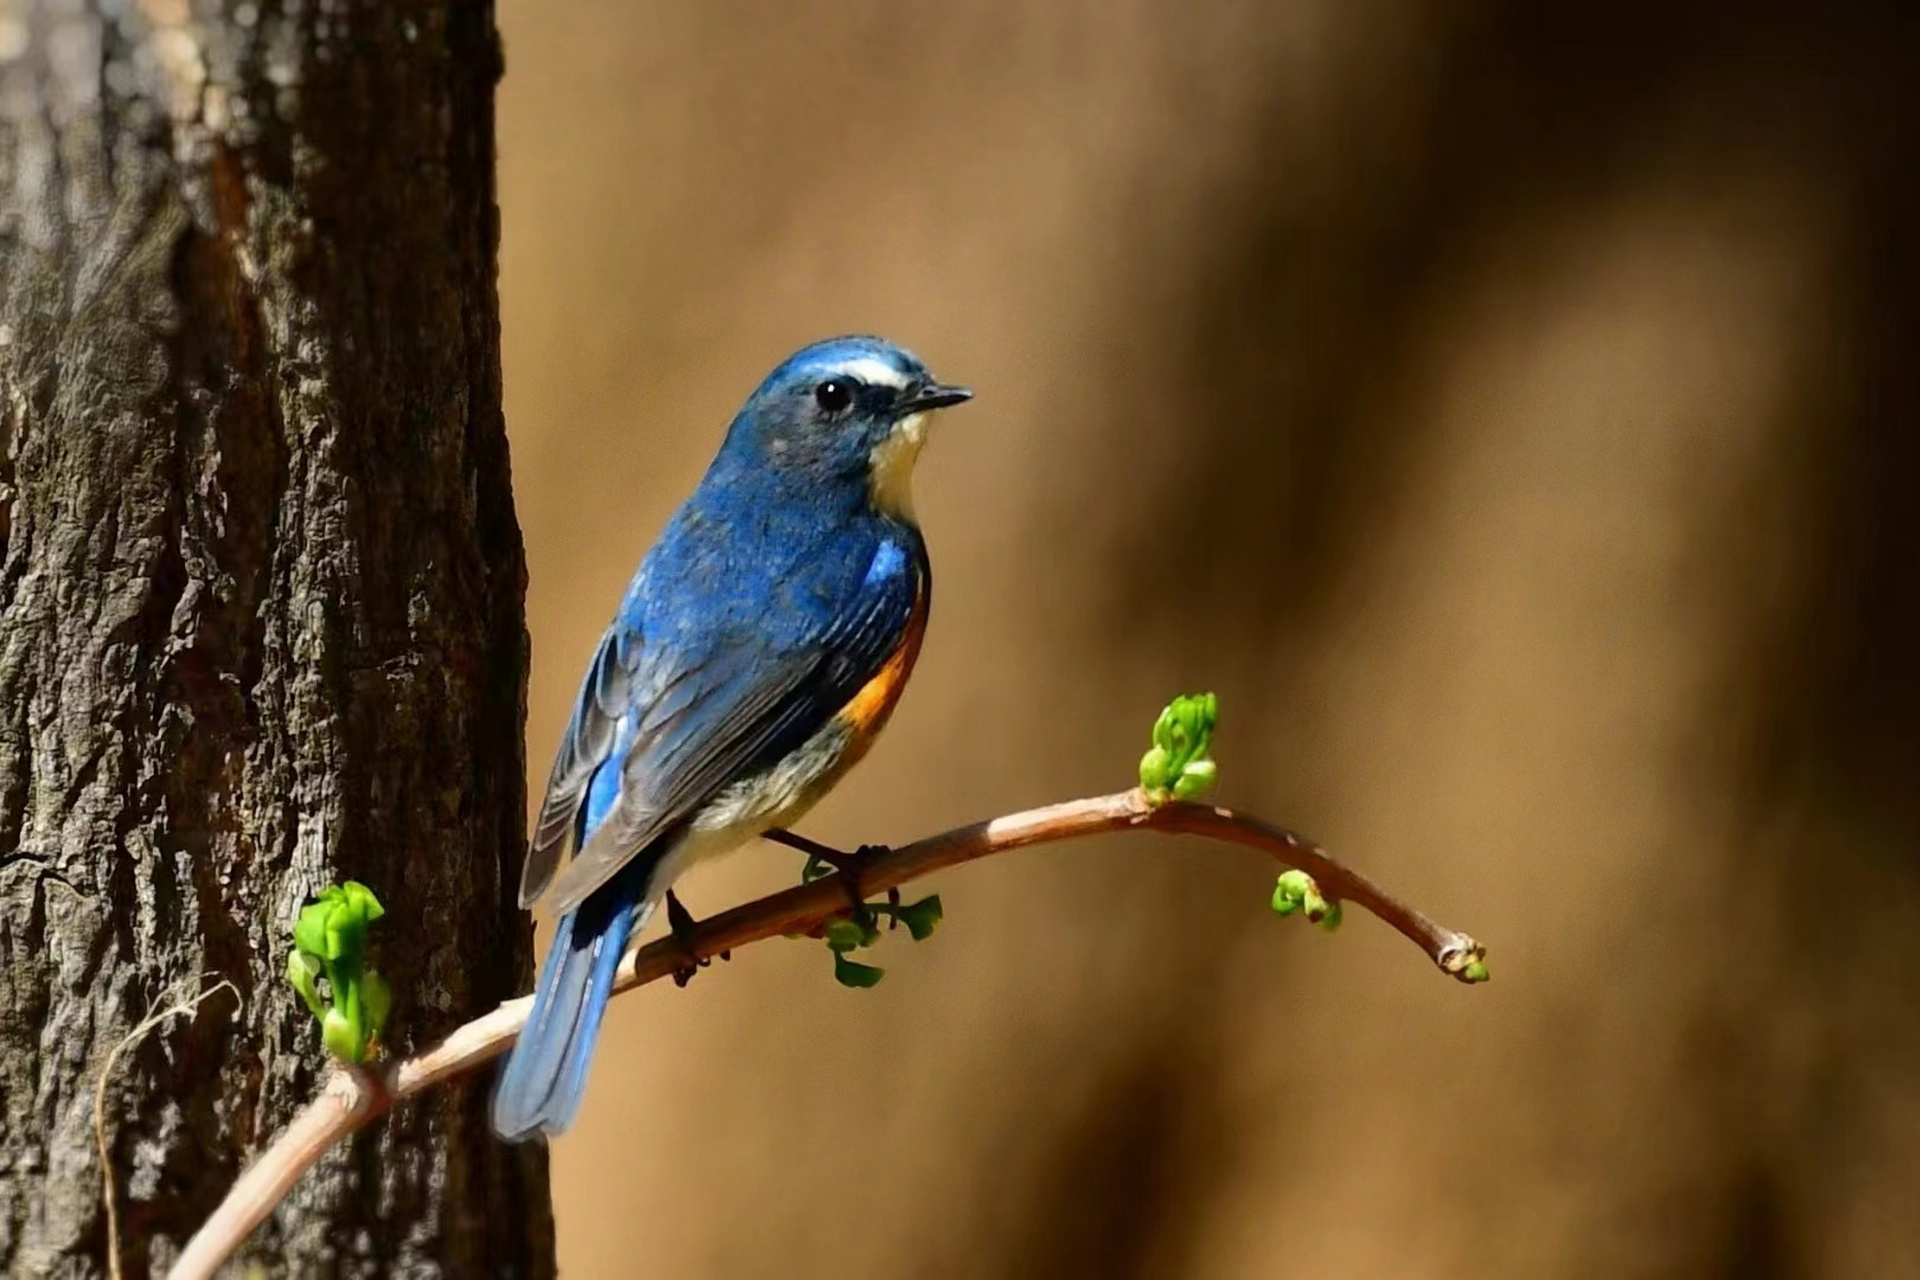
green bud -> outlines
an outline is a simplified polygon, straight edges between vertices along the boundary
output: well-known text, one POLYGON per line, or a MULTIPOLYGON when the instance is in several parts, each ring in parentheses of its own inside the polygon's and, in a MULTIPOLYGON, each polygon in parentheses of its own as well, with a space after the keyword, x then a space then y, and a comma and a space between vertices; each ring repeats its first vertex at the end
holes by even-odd
POLYGON ((1490 980, 1490 974, 1484 961, 1476 959, 1468 962, 1462 971, 1461 976, 1469 983, 1483 983, 1490 980))
POLYGON ((1218 771, 1216 763, 1210 759, 1190 762, 1173 783, 1172 793, 1175 798, 1184 800, 1193 798, 1210 788, 1216 780, 1218 771))
POLYGON ((1170 753, 1166 748, 1156 745, 1148 750, 1142 757, 1139 768, 1139 776, 1142 789, 1151 795, 1162 795, 1166 793, 1173 778, 1170 753))
POLYGON ((828 947, 837 954, 853 950, 866 944, 869 940, 861 923, 853 919, 841 918, 828 922, 824 934, 828 947))
POLYGON ((1272 909, 1279 915, 1288 916, 1298 912, 1304 914, 1309 921, 1330 932, 1338 928, 1342 918, 1341 904, 1325 897, 1311 876, 1299 869, 1291 869, 1279 876, 1271 901, 1272 909))
POLYGON ((363 1060, 365 1048, 364 1041, 345 1012, 337 1006, 326 1012, 322 1020, 323 1045, 331 1055, 348 1063, 357 1065, 363 1060))
POLYGON ((287 976, 311 1012, 321 1021, 323 1044, 329 1053, 351 1064, 364 1062, 385 1021, 391 1005, 391 992, 384 980, 367 967, 369 925, 386 914, 383 906, 365 885, 351 881, 339 886, 328 886, 299 914, 294 927, 295 949, 288 959, 287 976), (322 1000, 318 980, 326 978, 327 998, 322 1000))
POLYGON ((1151 748, 1140 762, 1141 788, 1155 806, 1173 799, 1188 799, 1206 790, 1217 779, 1217 768, 1207 755, 1218 718, 1218 700, 1212 693, 1178 696, 1164 708, 1153 727, 1151 748))
POLYGON ((1308 888, 1312 885, 1311 878, 1301 871, 1289 870, 1278 877, 1271 904, 1274 911, 1281 916, 1288 916, 1304 907, 1308 888))
POLYGON ((841 985, 852 988, 870 988, 877 985, 884 975, 884 969, 852 961, 842 952, 836 951, 834 958, 834 977, 841 985))

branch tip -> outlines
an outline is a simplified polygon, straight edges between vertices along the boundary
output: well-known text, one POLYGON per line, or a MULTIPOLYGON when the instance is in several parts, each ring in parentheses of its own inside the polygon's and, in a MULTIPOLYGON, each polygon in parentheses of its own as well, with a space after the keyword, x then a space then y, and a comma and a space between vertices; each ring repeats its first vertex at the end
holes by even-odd
POLYGON ((1484 983, 1489 980, 1490 974, 1485 961, 1486 951, 1484 946, 1468 935, 1455 933, 1451 940, 1442 946, 1436 958, 1438 965, 1444 972, 1469 985, 1484 983))

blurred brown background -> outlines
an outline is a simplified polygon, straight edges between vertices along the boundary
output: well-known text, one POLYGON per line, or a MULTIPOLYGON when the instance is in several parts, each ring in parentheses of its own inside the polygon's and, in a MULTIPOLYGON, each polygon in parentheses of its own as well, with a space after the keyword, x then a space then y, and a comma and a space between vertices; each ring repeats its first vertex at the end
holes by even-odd
MULTIPOLYGON (((1461 989, 1366 917, 1330 939, 1267 911, 1273 868, 1250 854, 1136 838, 1026 852, 939 878, 949 920, 929 944, 885 943, 878 990, 840 990, 817 944, 766 943, 697 980, 618 1001, 581 1123, 554 1151, 562 1265, 569 1276, 1920 1276, 1920 428, 1917 423, 1920 59, 1898 7, 1297 0, 978 0, 974 3, 506 0, 501 142, 507 403, 532 574, 531 754, 543 774, 581 668, 635 561, 702 470, 738 400, 791 347, 847 329, 889 334, 980 395, 946 420, 917 486, 940 589, 920 673, 883 746, 807 827, 822 839, 899 841, 967 819, 1127 784, 1152 716, 1171 692, 1211 686, 1223 698, 1222 797, 1309 832, 1491 948, 1492 986, 1461 989)), ((682 886, 696 913, 793 881, 796 857, 762 846, 682 886)))

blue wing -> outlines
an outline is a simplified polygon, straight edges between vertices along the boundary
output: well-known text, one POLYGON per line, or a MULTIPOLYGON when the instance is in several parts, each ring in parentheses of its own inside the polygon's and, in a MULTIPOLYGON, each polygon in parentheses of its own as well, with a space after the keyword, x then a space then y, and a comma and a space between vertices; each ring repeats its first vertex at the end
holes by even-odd
POLYGON ((643 637, 624 612, 603 637, 577 695, 575 710, 557 752, 523 868, 518 904, 525 909, 541 896, 551 882, 570 843, 576 838, 582 808, 594 779, 615 751, 620 722, 628 711, 643 637))

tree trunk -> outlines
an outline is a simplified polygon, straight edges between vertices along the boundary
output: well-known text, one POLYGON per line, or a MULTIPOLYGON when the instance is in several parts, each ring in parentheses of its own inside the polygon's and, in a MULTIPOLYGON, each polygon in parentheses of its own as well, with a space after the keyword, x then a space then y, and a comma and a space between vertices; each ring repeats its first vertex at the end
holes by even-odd
MULTIPOLYGON (((242 1167, 312 1092, 325 1065, 314 1023, 281 976, 298 907, 326 883, 360 878, 388 904, 374 956, 396 990, 388 1044, 404 1052, 517 992, 530 970, 530 929, 512 903, 523 838, 524 573, 500 403, 492 96, 501 68, 491 4, 417 0, 0 0, 0 860, 0 1270, 12 1275, 100 1275, 108 1251, 92 1096, 110 1051, 167 995, 232 979, 245 1008, 223 995, 154 1029, 119 1058, 105 1108, 128 1274, 159 1273, 242 1167)), ((272 1275, 529 1275, 553 1270, 543 1151, 498 1144, 486 1132, 484 1088, 442 1091, 330 1156, 251 1243, 272 1275)))

